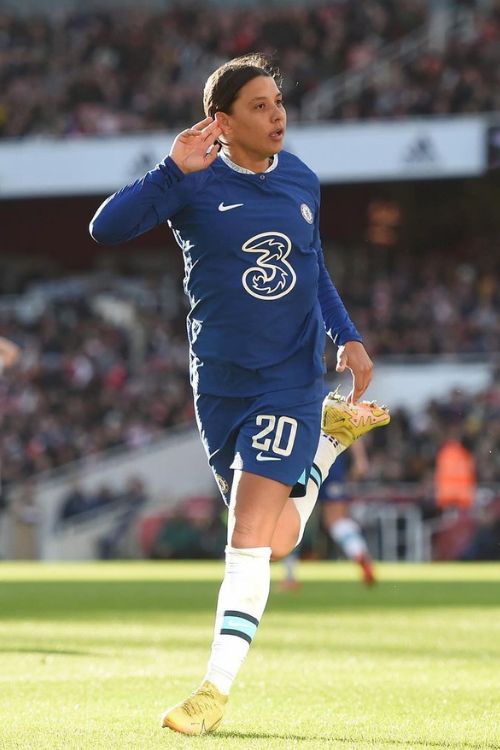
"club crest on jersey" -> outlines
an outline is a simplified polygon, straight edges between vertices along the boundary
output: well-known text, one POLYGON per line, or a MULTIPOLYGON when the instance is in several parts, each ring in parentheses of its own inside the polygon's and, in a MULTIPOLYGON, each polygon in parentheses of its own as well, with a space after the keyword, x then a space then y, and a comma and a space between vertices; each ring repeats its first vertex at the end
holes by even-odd
POLYGON ((300 207, 301 213, 303 217, 309 224, 313 224, 314 218, 313 213, 309 206, 305 203, 302 203, 300 207))
POLYGON ((220 475, 221 474, 216 473, 215 478, 220 490, 223 495, 227 495, 229 491, 229 485, 225 478, 220 475))
POLYGON ((243 244, 242 251, 250 253, 259 253, 260 257, 256 261, 256 265, 248 269, 242 276, 242 282, 245 289, 250 295, 263 300, 276 300, 286 295, 294 288, 296 281, 296 274, 290 263, 286 260, 291 250, 292 244, 290 239, 285 234, 278 232, 264 232, 252 237, 243 244))

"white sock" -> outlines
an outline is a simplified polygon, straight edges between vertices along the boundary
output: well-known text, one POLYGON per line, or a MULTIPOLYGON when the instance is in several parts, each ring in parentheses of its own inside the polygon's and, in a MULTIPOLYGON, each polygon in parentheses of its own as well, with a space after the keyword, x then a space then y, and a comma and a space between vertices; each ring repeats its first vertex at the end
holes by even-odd
POLYGON ((320 488, 327 476, 332 465, 340 453, 344 451, 345 447, 334 438, 321 433, 306 489, 305 496, 298 498, 292 498, 300 517, 300 528, 298 538, 296 544, 298 545, 302 539, 306 524, 311 515, 317 500, 320 488))
POLYGON ((322 432, 321 431, 316 453, 314 458, 314 462, 321 472, 321 482, 323 482, 328 474, 332 465, 340 454, 347 449, 337 439, 322 432))
POLYGON ((362 534, 360 526, 353 519, 347 518, 335 522, 330 527, 329 532, 332 539, 340 546, 346 557, 354 560, 360 556, 368 553, 367 546, 362 534))
POLYGON ((242 549, 234 548, 228 545, 226 549, 226 560, 224 577, 219 594, 211 655, 204 679, 210 681, 224 694, 228 694, 235 678, 248 652, 250 645, 267 603, 270 585, 270 563, 271 547, 242 549))

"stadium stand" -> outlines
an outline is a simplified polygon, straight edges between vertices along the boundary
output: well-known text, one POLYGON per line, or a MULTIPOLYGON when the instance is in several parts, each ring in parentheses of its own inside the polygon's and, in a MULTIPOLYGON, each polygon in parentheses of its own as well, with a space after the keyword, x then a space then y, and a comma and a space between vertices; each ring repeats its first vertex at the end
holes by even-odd
MULTIPOLYGON (((183 303, 169 317, 161 307, 164 282, 134 276, 125 281, 108 276, 104 288, 98 274, 89 274, 77 284, 67 279, 45 287, 46 300, 28 322, 14 312, 0 314, 0 334, 19 342, 25 352, 21 364, 1 382, 0 400, 4 421, 0 441, 4 463, 4 481, 13 481, 117 446, 136 447, 151 441, 167 427, 192 422, 194 418, 189 379, 183 303), (125 284, 132 313, 122 325, 103 318, 97 304, 106 288, 109 299, 120 299, 120 284, 125 284), (54 289, 66 289, 65 298, 54 297, 54 289)), ((356 248, 357 252, 334 250, 335 279, 352 315, 365 334, 369 349, 377 356, 389 355, 486 354, 496 351, 500 337, 500 293, 494 279, 498 277, 498 261, 491 261, 488 242, 483 245, 484 252, 476 256, 475 263, 447 264, 445 254, 430 254, 422 264, 422 257, 390 250, 383 259, 368 246, 356 248)), ((429 406, 425 428, 411 423, 407 414, 394 414, 392 430, 380 431, 372 439, 380 442, 380 461, 376 450, 371 469, 378 480, 412 481, 430 468, 441 432, 443 419, 453 407, 453 403, 429 406)), ((494 475, 494 464, 481 447, 481 474, 485 479, 494 475)), ((482 400, 461 406, 468 432, 476 422, 467 420, 466 411, 478 415, 482 400)), ((494 387, 481 398, 494 401, 499 397, 494 387)), ((485 419, 493 416, 496 410, 483 409, 485 419)), ((477 438, 486 443, 488 432, 483 430, 477 438)), ((29 309, 28 303, 16 309, 29 309)))
POLYGON ((499 110, 498 83, 498 72, 500 25, 500 4, 495 0, 488 11, 475 7, 476 3, 451 3, 452 11, 446 18, 437 11, 431 14, 426 26, 381 49, 371 44, 371 40, 364 40, 358 50, 359 62, 346 68, 343 73, 320 85, 317 91, 308 96, 305 102, 313 118, 356 121, 370 119, 405 118, 409 116, 448 115, 464 113, 493 112, 499 110))
POLYGON ((139 533, 142 550, 145 556, 155 559, 188 559, 193 555, 198 558, 206 559, 223 557, 227 533, 226 525, 222 516, 221 505, 218 497, 187 497, 165 513, 144 518, 140 525, 139 533))
POLYGON ((82 283, 78 292, 62 300, 46 299, 37 315, 27 323, 2 313, 0 328, 6 336, 19 342, 25 353, 18 367, 0 383, 0 406, 3 419, 0 439, 4 482, 11 482, 64 465, 79 458, 90 457, 117 446, 132 448, 142 446, 170 426, 193 421, 193 407, 187 372, 188 361, 183 320, 169 319, 150 309, 143 308, 134 335, 131 327, 107 322, 90 305, 98 295, 91 296, 87 283, 82 283))
POLYGON ((483 483, 495 483, 500 475, 500 462, 496 448, 500 426, 500 389, 498 378, 494 376, 489 388, 473 396, 455 388, 445 400, 432 400, 423 411, 413 415, 405 410, 397 410, 392 414, 391 429, 368 437, 366 443, 371 442, 369 477, 373 480, 388 482, 416 482, 427 488, 433 484, 435 461, 438 450, 451 431, 465 441, 475 457, 477 475, 483 483))
MULTIPOLYGON (((500 0, 477 7, 474 2, 451 3, 455 10, 436 33, 436 12, 423 0, 357 2, 349 0, 279 7, 212 7, 205 3, 173 3, 160 11, 145 7, 128 10, 82 10, 50 15, 0 13, 0 138, 108 136, 181 127, 200 118, 200 89, 208 73, 224 59, 256 49, 275 54, 282 68, 289 119, 307 122, 315 110, 328 120, 367 120, 500 111, 500 0)), ((90 463, 106 452, 134 449, 151 443, 171 427, 194 424, 180 277, 117 276, 110 261, 106 280, 95 271, 77 279, 56 268, 54 258, 37 266, 1 266, 0 334, 21 344, 24 357, 14 371, 0 379, 0 459, 4 486, 72 466, 79 458, 90 463), (30 282, 39 275, 47 280, 34 288, 30 282)), ((441 238, 433 242, 431 221, 426 242, 407 244, 403 238, 325 244, 326 259, 352 317, 363 332, 368 350, 377 358, 459 356, 486 359, 497 352, 500 339, 500 259, 497 235, 475 218, 476 230, 457 243, 441 238)), ((371 459, 368 480, 358 491, 366 499, 414 504, 433 514, 435 456, 452 429, 472 450, 483 499, 461 545, 450 550, 445 533, 436 541, 440 557, 480 558, 498 530, 500 391, 496 381, 475 396, 455 389, 445 400, 434 400, 417 414, 403 408, 393 412, 391 430, 376 432, 367 439, 371 459)), ((126 493, 116 489, 93 493, 75 491, 60 507, 61 525, 73 526, 79 514, 98 514, 119 505, 126 493)), ((117 513, 98 549, 102 557, 114 557, 142 501, 128 514, 117 513)), ((24 527, 36 526, 37 519, 28 484, 16 507, 24 527)), ((147 545, 147 554, 157 557, 175 556, 168 548, 168 535, 147 545)))
MULTIPOLYGON (((199 91, 208 73, 224 59, 258 49, 277 55, 284 75, 284 88, 290 119, 308 119, 309 98, 336 74, 367 69, 386 47, 426 29, 432 17, 424 0, 406 0, 396 3, 374 0, 364 3, 350 0, 289 7, 211 7, 205 3, 175 3, 161 12, 143 7, 123 13, 116 9, 75 11, 62 14, 20 16, 6 11, 1 14, 2 56, 0 67, 0 136, 17 137, 38 134, 73 136, 133 132, 173 127, 200 119, 199 91)), ((432 48, 402 68, 398 60, 388 65, 377 79, 368 78, 361 93, 326 109, 324 118, 355 119, 460 112, 485 112, 498 108, 498 41, 500 33, 500 9, 497 1, 489 14, 467 13, 467 24, 445 38, 443 49, 432 48)))
POLYGON ((463 243, 459 254, 449 247, 410 252, 399 246, 377 251, 368 243, 347 251, 337 247, 329 254, 330 264, 337 284, 354 319, 365 334, 368 348, 375 356, 417 354, 429 356, 440 354, 486 354, 497 350, 500 337, 500 291, 496 282, 500 272, 500 257, 497 238, 477 238, 469 244, 463 243), (457 257, 458 263, 449 263, 450 255, 457 257))
POLYGON ((433 17, 423 0, 390 3, 376 0, 365 3, 348 0, 344 2, 325 2, 314 6, 223 8, 211 7, 204 3, 174 4, 162 12, 141 7, 124 14, 117 9, 77 11, 64 14, 19 16, 5 11, 1 16, 2 54, 0 65, 0 137, 19 137, 42 134, 63 136, 108 135, 176 127, 200 119, 199 92, 208 73, 224 59, 258 49, 276 55, 284 75, 284 90, 290 119, 310 120, 310 107, 314 110, 314 96, 333 83, 337 75, 364 72, 348 95, 346 85, 341 98, 332 94, 321 109, 322 119, 353 120, 453 113, 491 112, 500 109, 499 89, 500 3, 496 0, 489 12, 467 10, 463 23, 454 23, 438 44, 430 40, 423 54, 418 46, 410 60, 404 60, 404 49, 373 75, 371 66, 386 48, 427 29, 433 17))

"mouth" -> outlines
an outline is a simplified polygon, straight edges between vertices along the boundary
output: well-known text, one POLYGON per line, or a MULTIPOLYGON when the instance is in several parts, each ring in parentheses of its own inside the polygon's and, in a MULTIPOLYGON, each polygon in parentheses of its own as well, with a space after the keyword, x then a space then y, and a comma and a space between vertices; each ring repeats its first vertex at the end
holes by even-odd
POLYGON ((280 140, 284 137, 285 129, 283 128, 277 128, 270 133, 269 136, 272 140, 280 140))

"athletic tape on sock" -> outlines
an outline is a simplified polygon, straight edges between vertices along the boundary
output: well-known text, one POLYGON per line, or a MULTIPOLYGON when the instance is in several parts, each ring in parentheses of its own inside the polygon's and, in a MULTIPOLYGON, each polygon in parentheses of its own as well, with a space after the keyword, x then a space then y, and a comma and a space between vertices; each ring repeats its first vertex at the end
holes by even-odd
POLYGON ((222 626, 220 632, 221 635, 231 635, 239 637, 246 641, 250 644, 256 632, 259 622, 256 618, 246 613, 235 610, 226 610, 223 615, 222 626))
POLYGON ((319 490, 323 481, 320 469, 319 468, 314 462, 313 464, 310 473, 310 479, 313 480, 319 490))
POLYGON ((224 579, 220 589, 211 655, 205 678, 214 684, 224 694, 228 694, 234 679, 243 662, 256 631, 267 601, 270 582, 270 568, 269 561, 271 553, 270 547, 240 549, 227 545, 226 550, 226 562, 224 579))

